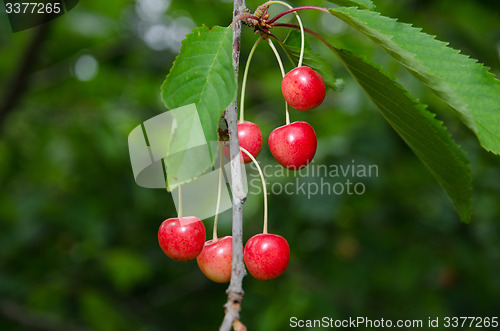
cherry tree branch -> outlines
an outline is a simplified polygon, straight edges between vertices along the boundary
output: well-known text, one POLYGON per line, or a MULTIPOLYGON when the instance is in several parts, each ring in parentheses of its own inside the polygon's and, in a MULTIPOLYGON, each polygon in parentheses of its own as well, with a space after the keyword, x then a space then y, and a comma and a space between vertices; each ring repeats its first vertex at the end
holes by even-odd
MULTIPOLYGON (((242 178, 237 126, 237 99, 226 110, 224 116, 228 126, 231 163, 232 195, 233 200, 232 231, 232 271, 230 283, 226 292, 228 296, 227 302, 224 306, 225 310, 225 316, 219 331, 230 331, 233 326, 235 330, 246 330, 245 326, 240 322, 239 317, 243 295, 242 281, 246 273, 243 258, 242 219, 243 209, 243 205, 246 199, 246 195, 244 191, 242 178)), ((237 78, 239 64, 241 31, 241 21, 237 21, 233 27, 233 66, 237 78)), ((245 0, 234 0, 233 16, 233 20, 242 15, 246 9, 245 0)))

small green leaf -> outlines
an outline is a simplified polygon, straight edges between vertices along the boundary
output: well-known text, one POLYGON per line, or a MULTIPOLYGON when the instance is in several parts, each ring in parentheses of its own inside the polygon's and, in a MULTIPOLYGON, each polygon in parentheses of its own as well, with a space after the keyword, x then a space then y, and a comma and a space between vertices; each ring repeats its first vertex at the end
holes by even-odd
POLYGON ((357 7, 361 9, 367 9, 371 10, 375 9, 375 6, 371 0, 355 0, 357 1, 349 0, 326 0, 329 2, 345 7, 357 7))
POLYGON ((376 106, 384 117, 414 152, 433 175, 451 198, 463 222, 470 222, 472 205, 471 198, 471 172, 468 166, 468 161, 463 150, 455 143, 440 121, 434 119, 435 115, 427 110, 425 105, 420 104, 414 99, 393 79, 376 67, 365 60, 344 50, 331 47, 376 106))
POLYGON ((210 30, 206 26, 195 28, 182 43, 181 50, 174 63, 162 86, 162 100, 169 110, 194 103, 197 108, 207 142, 218 140, 217 133, 218 124, 223 111, 236 98, 237 84, 232 63, 232 28, 215 26, 210 30))
MULTIPOLYGON (((307 39, 305 41, 304 58, 303 60, 304 64, 310 67, 321 74, 325 82, 325 84, 335 90, 337 89, 337 83, 334 75, 330 65, 317 54, 313 51, 311 46, 307 39)), ((283 43, 284 48, 291 61, 296 65, 298 61, 300 55, 301 39, 301 35, 300 31, 294 30, 290 30, 289 34, 283 43)))
POLYGON ((437 95, 454 109, 459 119, 476 134, 482 146, 487 150, 500 155, 500 82, 489 72, 487 67, 449 47, 443 42, 436 40, 434 36, 426 34, 408 24, 398 22, 394 19, 383 16, 375 12, 353 8, 342 7, 328 10, 334 15, 354 27, 367 36, 407 68, 414 76, 425 84, 437 95))

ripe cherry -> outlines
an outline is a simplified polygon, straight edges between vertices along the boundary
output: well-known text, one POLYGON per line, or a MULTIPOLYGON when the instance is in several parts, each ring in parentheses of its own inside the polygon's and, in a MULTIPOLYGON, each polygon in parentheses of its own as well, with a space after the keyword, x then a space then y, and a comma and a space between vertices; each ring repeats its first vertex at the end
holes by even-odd
POLYGON ((177 218, 169 218, 162 223, 159 229, 158 238, 160 246, 165 254, 176 261, 188 261, 197 257, 202 250, 204 245, 206 236, 204 224, 199 218, 192 216, 187 217, 177 218))
MULTIPOLYGON (((263 137, 260 129, 255 123, 248 121, 244 121, 242 122, 238 122, 238 134, 239 146, 244 148, 255 158, 258 156, 261 150, 263 141, 263 137)), ((240 154, 245 164, 251 162, 250 157, 240 151, 240 154)), ((230 159, 229 147, 224 146, 224 153, 226 158, 230 159)))
POLYGON ((243 256, 245 264, 250 274, 255 278, 259 280, 269 280, 280 276, 286 269, 289 261, 290 253, 290 249, 286 240, 281 236, 273 234, 259 234, 250 238, 245 245, 243 256))
POLYGON ((268 142, 271 153, 280 164, 288 169, 294 170, 298 170, 306 166, 313 158, 315 154, 317 146, 317 140, 315 132, 311 125, 303 121, 298 121, 277 128, 271 132, 268 142))
POLYGON ((321 104, 325 97, 326 91, 326 87, 323 79, 320 74, 309 67, 305 66, 300 66, 287 73, 283 79, 281 84, 283 96, 290 106, 298 110, 303 111, 309 110, 315 108, 321 104))
POLYGON ((206 277, 215 282, 220 283, 230 282, 232 266, 232 236, 227 236, 216 240, 218 241, 209 240, 205 242, 202 252, 198 255, 197 262, 200 269, 206 277))

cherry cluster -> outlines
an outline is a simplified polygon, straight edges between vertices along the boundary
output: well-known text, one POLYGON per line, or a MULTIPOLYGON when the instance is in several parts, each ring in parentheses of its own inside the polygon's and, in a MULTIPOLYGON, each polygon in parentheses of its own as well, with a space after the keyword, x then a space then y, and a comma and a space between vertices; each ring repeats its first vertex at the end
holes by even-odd
MULTIPOLYGON (((171 218, 164 221, 160 227, 158 235, 159 244, 166 255, 177 261, 189 261, 196 258, 199 268, 208 278, 215 282, 222 283, 229 282, 231 276, 232 262, 232 237, 228 236, 217 239, 205 241, 206 237, 204 223, 197 217, 189 216, 190 217, 171 218)), ((267 234, 259 234, 249 239, 244 248, 244 261, 249 272, 258 280, 269 280, 277 277, 284 272, 288 264, 290 253, 287 241, 279 235, 267 234)))
MULTIPOLYGON (((317 140, 315 131, 309 123, 302 121, 297 121, 274 129, 269 136, 268 143, 270 151, 276 160, 284 167, 291 170, 299 170, 308 165, 313 158, 315 154, 317 146, 317 140)), ((326 94, 326 86, 321 75, 309 67, 305 66, 301 66, 292 70, 284 76, 281 86, 283 95, 287 103, 297 110, 304 111, 313 109, 320 105, 324 99, 326 94)), ((238 136, 240 147, 242 147, 255 157, 259 154, 262 148, 263 138, 260 128, 255 123, 243 120, 238 122, 238 136)), ((244 163, 249 163, 253 161, 242 151, 240 153, 244 163)), ((229 158, 229 150, 226 146, 224 150, 225 155, 229 158)))
MULTIPOLYGON (((206 233, 204 224, 199 218, 192 216, 171 218, 164 221, 159 229, 158 238, 160 246, 165 254, 176 261, 189 261, 196 258, 200 270, 210 279, 215 282, 221 283, 230 282, 232 267, 232 236, 217 238, 216 233, 216 225, 214 221, 214 239, 206 241, 206 233)), ((290 249, 288 243, 282 236, 267 233, 267 215, 265 215, 264 226, 264 232, 250 238, 245 245, 243 252, 244 262, 250 274, 258 280, 270 280, 279 276, 286 270, 290 256, 290 249)), ((317 145, 317 140, 315 132, 311 125, 303 121, 298 121, 276 128, 269 136, 269 147, 272 154, 281 165, 289 169, 296 170, 303 168, 311 161, 315 154, 317 145)), ((326 88, 324 81, 320 74, 306 66, 301 66, 294 69, 284 76, 281 86, 283 95, 287 103, 297 109, 303 111, 312 109, 321 104, 325 96, 326 88)), ((262 149, 263 137, 260 128, 254 123, 247 121, 239 121, 238 126, 238 137, 241 150, 241 158, 244 163, 253 162, 262 149)), ((226 146, 224 155, 228 156, 228 150, 226 146)))
MULTIPOLYGON (((198 218, 192 217, 172 218, 165 220, 160 227, 158 234, 159 244, 165 254, 176 261, 189 261, 196 258, 200 270, 211 280, 218 283, 230 282, 232 266, 232 236, 227 236, 218 239, 205 241, 206 237, 204 223, 198 218)), ((269 280, 280 276, 285 270, 289 262, 290 252, 288 243, 282 236, 271 234, 258 234, 249 239, 244 248, 244 262, 251 275, 258 280, 269 280)))
MULTIPOLYGON (((297 121, 274 129, 269 136, 268 144, 271 152, 274 157, 283 167, 293 170, 299 170, 308 165, 315 155, 317 144, 316 134, 311 125, 303 121, 297 121)), ((287 73, 283 79, 281 84, 283 96, 289 105, 298 110, 304 111, 313 109, 320 105, 325 98, 326 88, 324 81, 321 75, 309 67, 305 66, 300 66, 287 73)), ((262 147, 262 134, 260 128, 254 123, 248 121, 238 122, 238 137, 240 146, 244 148, 248 151, 255 157, 259 154, 262 147)), ((251 159, 241 151, 241 155, 245 163, 251 162, 251 159)))

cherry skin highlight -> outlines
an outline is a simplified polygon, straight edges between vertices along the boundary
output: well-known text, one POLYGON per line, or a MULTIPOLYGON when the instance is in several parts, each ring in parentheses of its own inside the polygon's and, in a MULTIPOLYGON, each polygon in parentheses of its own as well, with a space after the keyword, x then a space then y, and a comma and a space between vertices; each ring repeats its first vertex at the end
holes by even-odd
POLYGON ((202 252, 197 256, 197 262, 200 269, 206 277, 215 282, 220 283, 225 283, 230 282, 232 266, 232 236, 225 236, 227 237, 220 238, 215 242, 211 240, 205 242, 202 252))
POLYGON ((206 236, 204 224, 202 222, 199 218, 192 216, 177 218, 169 218, 162 223, 159 229, 158 238, 160 246, 165 254, 169 257, 177 261, 188 261, 197 257, 202 250, 204 245, 206 236))
POLYGON ((323 79, 320 74, 309 67, 305 66, 301 66, 294 69, 287 73, 283 79, 281 86, 283 95, 288 104, 297 110, 304 111, 315 108, 323 102, 326 94, 326 87, 323 79))
POLYGON ((291 170, 298 170, 309 164, 312 160, 316 152, 317 144, 317 140, 315 132, 311 125, 303 121, 298 121, 277 128, 271 132, 268 142, 270 150, 275 159, 284 167, 291 170))
POLYGON ((250 274, 255 278, 259 280, 268 280, 276 278, 284 272, 288 264, 290 256, 290 249, 286 240, 281 236, 273 234, 259 234, 250 238, 245 245, 243 256, 245 264, 250 274))
MULTIPOLYGON (((255 123, 248 121, 244 121, 242 122, 238 122, 238 136, 239 146, 245 149, 255 158, 258 156, 261 150, 263 141, 263 137, 260 129, 255 123)), ((245 154, 244 152, 240 151, 240 155, 243 159, 244 164, 252 162, 251 161, 250 157, 245 154)), ((230 158, 230 154, 228 146, 224 146, 224 154, 228 160, 230 158)))

